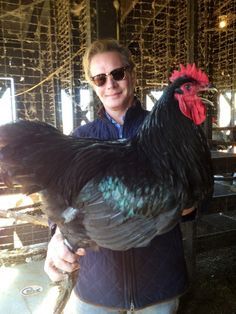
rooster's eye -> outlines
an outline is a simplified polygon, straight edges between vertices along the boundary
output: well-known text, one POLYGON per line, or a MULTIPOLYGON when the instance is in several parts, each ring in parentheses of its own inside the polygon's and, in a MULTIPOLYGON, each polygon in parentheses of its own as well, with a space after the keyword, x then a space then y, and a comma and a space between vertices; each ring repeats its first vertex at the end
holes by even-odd
POLYGON ((187 84, 186 83, 185 88, 187 91, 191 90, 191 86, 192 88, 191 84, 187 84))

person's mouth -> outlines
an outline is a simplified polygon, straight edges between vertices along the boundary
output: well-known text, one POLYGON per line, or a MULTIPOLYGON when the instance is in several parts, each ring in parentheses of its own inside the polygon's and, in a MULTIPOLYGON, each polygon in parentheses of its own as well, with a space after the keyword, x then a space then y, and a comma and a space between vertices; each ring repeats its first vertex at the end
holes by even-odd
POLYGON ((107 97, 114 98, 119 97, 122 93, 123 92, 119 92, 115 93, 107 95, 107 97))

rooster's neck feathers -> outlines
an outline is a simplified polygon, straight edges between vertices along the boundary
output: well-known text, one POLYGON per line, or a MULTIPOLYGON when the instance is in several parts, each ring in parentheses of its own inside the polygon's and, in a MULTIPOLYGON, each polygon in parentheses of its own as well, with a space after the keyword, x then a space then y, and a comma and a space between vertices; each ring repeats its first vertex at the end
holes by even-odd
POLYGON ((211 168, 210 155, 206 139, 200 125, 195 125, 193 121, 185 116, 179 108, 179 103, 175 96, 176 90, 178 93, 182 85, 188 82, 198 84, 197 79, 208 82, 203 72, 193 67, 188 66, 185 68, 182 67, 182 71, 174 73, 172 77, 173 81, 164 91, 162 96, 155 104, 150 114, 144 122, 137 136, 137 141, 150 162, 157 177, 167 179, 173 182, 182 182, 183 186, 191 186, 191 181, 195 181, 194 176, 202 179, 206 182, 201 173, 210 172, 211 168), (199 156, 205 155, 206 159, 201 161, 202 166, 197 169, 193 166, 199 162, 199 156))

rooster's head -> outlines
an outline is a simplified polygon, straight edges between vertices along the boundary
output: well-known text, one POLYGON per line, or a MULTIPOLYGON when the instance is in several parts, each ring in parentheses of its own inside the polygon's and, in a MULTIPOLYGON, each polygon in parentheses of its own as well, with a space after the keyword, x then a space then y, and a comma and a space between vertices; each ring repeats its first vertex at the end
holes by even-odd
POLYGON ((186 67, 180 64, 180 71, 176 70, 171 74, 170 80, 172 83, 179 79, 179 78, 183 78, 184 81, 180 80, 181 84, 176 90, 175 97, 178 101, 181 112, 187 117, 192 120, 197 125, 201 124, 206 118, 206 108, 200 97, 198 96, 198 92, 205 90, 209 87, 209 80, 207 75, 201 70, 197 68, 195 64, 189 64, 186 67))

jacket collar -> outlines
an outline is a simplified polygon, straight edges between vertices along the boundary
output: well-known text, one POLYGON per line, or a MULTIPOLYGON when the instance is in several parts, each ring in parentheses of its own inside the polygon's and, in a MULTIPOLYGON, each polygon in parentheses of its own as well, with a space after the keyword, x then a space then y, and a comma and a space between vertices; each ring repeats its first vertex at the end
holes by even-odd
MULTIPOLYGON (((136 116, 136 115, 140 113, 141 110, 143 110, 140 100, 135 96, 134 98, 133 105, 129 108, 128 109, 124 117, 124 121, 131 119, 136 116)), ((98 116, 103 119, 108 119, 107 114, 103 105, 99 110, 98 112, 98 116)))

